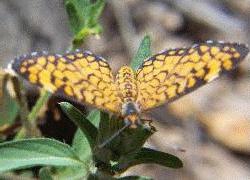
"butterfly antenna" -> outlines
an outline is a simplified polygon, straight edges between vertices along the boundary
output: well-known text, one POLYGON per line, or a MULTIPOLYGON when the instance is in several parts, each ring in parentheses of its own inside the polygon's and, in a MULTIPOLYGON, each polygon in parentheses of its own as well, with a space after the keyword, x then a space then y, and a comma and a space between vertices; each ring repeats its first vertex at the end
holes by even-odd
POLYGON ((102 148, 109 143, 123 131, 132 124, 130 123, 126 123, 125 125, 116 132, 110 137, 102 143, 99 145, 98 144, 98 148, 102 148))

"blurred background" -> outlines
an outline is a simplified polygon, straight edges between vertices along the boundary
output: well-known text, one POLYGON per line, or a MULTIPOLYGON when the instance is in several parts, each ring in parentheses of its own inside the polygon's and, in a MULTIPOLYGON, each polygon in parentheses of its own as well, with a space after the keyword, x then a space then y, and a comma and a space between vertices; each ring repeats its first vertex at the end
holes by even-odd
MULTIPOLYGON (((227 75, 168 105, 156 109, 146 115, 154 119, 153 125, 159 130, 152 136, 146 145, 179 156, 184 162, 184 168, 175 170, 153 165, 142 165, 131 168, 126 174, 138 174, 148 176, 161 180, 167 179, 186 180, 199 179, 203 180, 210 179, 227 179, 239 180, 250 179, 250 62, 248 56, 238 69, 227 75)), ((187 46, 205 40, 220 40, 250 44, 250 0, 202 0, 158 0, 154 1, 144 0, 108 0, 101 18, 101 23, 103 27, 103 33, 98 37, 89 37, 82 47, 104 57, 108 60, 115 74, 121 65, 128 64, 135 53, 143 36, 147 34, 151 37, 153 54, 164 49, 187 46)), ((21 0, 0 0, 0 66, 5 67, 14 57, 34 51, 45 50, 51 52, 64 53, 70 45, 72 36, 69 27, 67 15, 62 0, 37 0, 33 1, 21 0)), ((74 125, 67 120, 63 120, 60 115, 60 110, 51 111, 47 107, 47 114, 40 116, 39 125, 43 135, 69 142, 75 130, 74 125)), ((30 106, 35 103, 34 99, 39 93, 27 87, 30 106)), ((57 99, 53 98, 49 103, 49 107, 54 107, 57 99)))

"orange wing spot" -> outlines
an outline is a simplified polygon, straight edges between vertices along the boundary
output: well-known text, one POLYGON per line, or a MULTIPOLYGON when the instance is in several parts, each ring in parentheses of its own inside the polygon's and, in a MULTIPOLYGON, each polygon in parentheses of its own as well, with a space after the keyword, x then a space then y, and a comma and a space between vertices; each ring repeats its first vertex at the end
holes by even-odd
POLYGON ((176 91, 177 87, 174 85, 169 87, 168 87, 167 91, 169 98, 176 96, 176 91))
POLYGON ((48 56, 48 61, 50 61, 52 63, 56 62, 55 61, 55 56, 48 56))
POLYGON ((40 57, 37 59, 37 63, 41 65, 42 66, 44 66, 46 63, 46 58, 44 57, 40 57))
POLYGON ((231 53, 232 52, 236 52, 235 48, 230 48, 231 53))
POLYGON ((55 79, 55 85, 58 89, 59 88, 63 85, 64 85, 64 82, 63 81, 59 79, 55 79))
POLYGON ((75 56, 71 54, 66 56, 68 57, 67 58, 71 60, 74 60, 75 58, 75 56))
POLYGON ((28 68, 29 73, 36 74, 39 72, 38 68, 36 66, 32 66, 28 68))
POLYGON ((73 91, 71 87, 69 86, 65 86, 64 89, 65 93, 70 96, 73 96, 73 91))
POLYGON ((67 69, 71 71, 76 71, 76 67, 71 64, 67 64, 67 69))
POLYGON ((154 61, 153 63, 155 68, 159 68, 163 65, 164 61, 154 61))
POLYGON ((92 56, 87 56, 87 60, 90 62, 94 61, 96 59, 92 56))
POLYGON ((76 63, 78 63, 79 60, 79 64, 84 68, 88 66, 89 64, 86 58, 81 58, 83 59, 79 59, 76 63))
POLYGON ((102 80, 109 83, 110 81, 111 83, 111 80, 109 76, 104 74, 103 73, 102 80))
POLYGON ((176 54, 176 51, 174 50, 172 50, 168 52, 168 55, 172 55, 176 54))
POLYGON ((53 73, 53 75, 57 78, 62 79, 64 76, 62 72, 58 70, 55 70, 53 73))
POLYGON ((181 50, 178 51, 178 54, 181 55, 185 52, 182 48, 181 50))
POLYGON ((21 67, 20 70, 21 73, 25 73, 27 70, 27 68, 25 67, 21 67))
POLYGON ((82 53, 78 53, 75 55, 79 58, 82 58, 83 56, 83 54, 82 53))
POLYGON ((221 57, 222 61, 224 61, 229 59, 233 56, 230 54, 224 54, 222 58, 221 57))
POLYGON ((198 70, 195 74, 195 76, 200 77, 198 78, 202 78, 205 74, 205 73, 204 69, 202 69, 198 70))
POLYGON ((165 72, 163 72, 159 74, 155 77, 161 82, 164 82, 167 76, 165 72))
POLYGON ((211 47, 211 51, 210 49, 212 55, 215 55, 221 50, 217 47, 211 47))
POLYGON ((98 62, 92 62, 90 65, 91 68, 96 70, 99 69, 99 65, 98 62))
POLYGON ((212 58, 210 54, 211 53, 206 52, 208 53, 206 53, 202 56, 202 60, 206 62, 209 62, 212 58))
POLYGON ((144 78, 145 78, 146 81, 149 81, 153 79, 153 74, 149 73, 150 74, 146 74, 144 78))
POLYGON ((104 83, 103 82, 99 82, 98 84, 98 88, 100 88, 102 90, 106 87, 108 86, 104 83))
POLYGON ((216 59, 220 60, 224 55, 224 53, 220 52, 215 55, 215 59, 216 59))
POLYGON ((66 69, 66 65, 63 63, 59 61, 57 65, 57 69, 61 71, 65 70, 66 69))
POLYGON ((105 74, 109 74, 110 72, 110 70, 108 68, 100 66, 100 69, 101 73, 105 74))
POLYGON ((68 78, 71 82, 75 83, 79 81, 80 79, 80 77, 78 76, 79 75, 74 72, 66 70, 66 71, 63 72, 64 76, 68 78))
POLYGON ((197 71, 203 68, 205 68, 203 67, 207 64, 205 62, 201 61, 195 64, 194 65, 194 69, 197 71))
POLYGON ((94 91, 93 93, 95 97, 96 96, 101 97, 103 94, 98 91, 94 91))
MULTIPOLYGON (((156 56, 156 59, 163 61, 165 59, 165 55, 160 55, 156 56)), ((152 62, 152 61, 151 60, 151 62, 152 62)))
POLYGON ((189 55, 190 56, 190 60, 194 62, 198 62, 200 59, 200 54, 199 56, 198 52, 194 52, 193 54, 189 55))
POLYGON ((22 61, 22 66, 27 66, 28 64, 27 60, 26 62, 25 60, 23 63, 22 61))
POLYGON ((94 85, 99 84, 97 83, 101 80, 95 76, 90 76, 89 81, 91 83, 94 85))
POLYGON ((179 92, 177 93, 181 93, 185 90, 186 86, 186 80, 183 80, 183 81, 179 83, 179 86, 177 91, 179 92))
POLYGON ((213 60, 209 62, 208 65, 209 71, 207 75, 206 75, 204 79, 209 82, 217 77, 221 69, 220 66, 221 62, 219 61, 213 60))
POLYGON ((55 70, 55 65, 50 63, 48 63, 46 67, 47 70, 51 72, 55 70))
POLYGON ((104 100, 102 98, 96 97, 95 102, 97 106, 102 106, 104 102, 104 100))
POLYGON ((100 65, 106 67, 108 66, 105 62, 101 61, 99 61, 100 65))
POLYGON ((33 64, 34 62, 34 60, 32 59, 30 59, 26 61, 30 64, 33 64))
POLYGON ((222 49, 225 51, 227 51, 231 48, 227 46, 226 46, 222 49))
POLYGON ((156 87, 158 87, 160 83, 157 79, 153 78, 152 80, 148 82, 151 86, 156 87))
POLYGON ((223 67, 227 70, 233 69, 232 68, 232 62, 229 60, 225 60, 223 63, 223 67))
POLYGON ((151 65, 152 64, 152 60, 147 60, 149 61, 145 61, 144 64, 146 66, 151 65))
POLYGON ((200 46, 200 50, 204 53, 209 49, 209 47, 205 45, 201 45, 203 46, 200 46))
POLYGON ((240 56, 241 55, 237 52, 233 54, 234 59, 235 58, 239 58, 240 56))
POLYGON ((196 50, 194 48, 190 48, 192 49, 189 49, 188 53, 191 54, 196 50))
POLYGON ((153 66, 147 66, 143 68, 143 73, 146 74, 147 74, 153 71, 153 66))
POLYGON ((160 87, 158 90, 157 88, 157 93, 161 94, 162 93, 166 91, 167 89, 167 87, 165 86, 160 87))
POLYGON ((177 71, 176 72, 176 73, 182 76, 187 76, 190 72, 193 67, 194 69, 194 66, 195 64, 191 62, 186 62, 188 63, 184 63, 186 64, 182 66, 178 66, 181 67, 179 69, 181 70, 177 71))
POLYGON ((38 79, 37 76, 35 74, 30 74, 29 77, 29 81, 34 84, 35 82, 36 84, 38 79))
POLYGON ((188 80, 188 82, 187 86, 190 88, 194 86, 196 82, 196 80, 192 77, 191 76, 188 80))
POLYGON ((190 56, 189 55, 185 55, 180 61, 182 63, 184 63, 188 61, 189 59, 190 61, 190 56))

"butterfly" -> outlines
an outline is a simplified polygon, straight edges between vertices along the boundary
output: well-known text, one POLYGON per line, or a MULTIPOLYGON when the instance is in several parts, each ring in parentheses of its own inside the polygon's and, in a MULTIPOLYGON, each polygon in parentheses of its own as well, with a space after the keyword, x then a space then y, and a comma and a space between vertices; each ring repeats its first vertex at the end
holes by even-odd
POLYGON ((226 43, 218 41, 207 41, 202 43, 196 44, 188 48, 180 48, 165 50, 145 60, 139 68, 135 71, 129 66, 122 66, 119 70, 115 77, 108 63, 105 59, 87 51, 78 50, 61 55, 57 54, 39 53, 36 52, 16 58, 11 64, 11 68, 18 74, 33 84, 37 85, 53 93, 69 97, 81 103, 84 103, 106 111, 114 113, 122 117, 128 126, 135 128, 142 123, 140 119, 141 113, 164 104, 171 102, 184 95, 213 80, 222 74, 231 71, 245 58, 249 51, 246 45, 235 43, 226 43))

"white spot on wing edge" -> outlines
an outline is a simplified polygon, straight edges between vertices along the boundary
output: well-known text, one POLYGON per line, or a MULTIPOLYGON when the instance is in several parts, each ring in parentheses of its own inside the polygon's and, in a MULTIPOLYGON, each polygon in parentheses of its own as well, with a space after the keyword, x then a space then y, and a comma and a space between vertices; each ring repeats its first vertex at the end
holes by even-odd
POLYGON ((37 52, 33 52, 32 51, 31 56, 35 56, 39 53, 37 52))
POLYGON ((210 44, 215 42, 212 40, 208 40, 207 39, 206 43, 210 44))
POLYGON ((219 72, 218 74, 214 76, 207 80, 208 83, 214 80, 219 77, 219 72))

